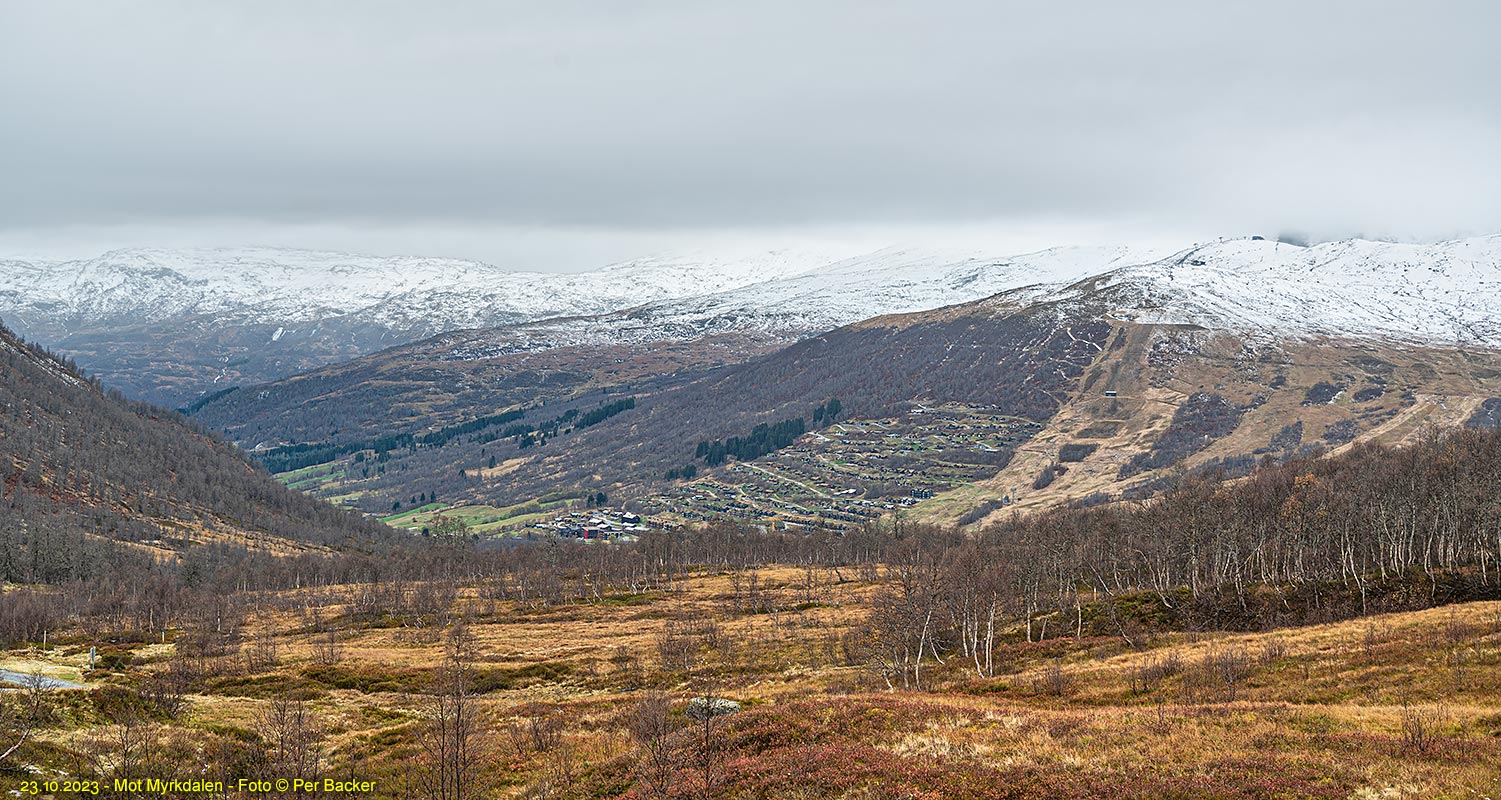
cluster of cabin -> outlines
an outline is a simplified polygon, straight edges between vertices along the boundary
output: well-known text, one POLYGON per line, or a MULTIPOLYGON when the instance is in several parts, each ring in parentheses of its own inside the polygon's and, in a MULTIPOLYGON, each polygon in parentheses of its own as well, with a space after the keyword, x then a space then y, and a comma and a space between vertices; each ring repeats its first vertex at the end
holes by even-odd
POLYGON ((951 487, 994 476, 1010 450, 1031 438, 1040 427, 1034 422, 1009 416, 994 408, 949 404, 934 407, 918 405, 903 415, 886 419, 845 420, 802 437, 795 444, 750 463, 732 462, 726 469, 661 491, 639 502, 641 510, 657 518, 695 521, 726 519, 837 528, 863 525, 897 509, 914 506, 951 487))
POLYGON ((650 529, 649 522, 633 512, 602 508, 583 511, 573 511, 557 515, 553 519, 536 522, 533 527, 545 530, 561 537, 590 540, 607 540, 635 536, 650 529))

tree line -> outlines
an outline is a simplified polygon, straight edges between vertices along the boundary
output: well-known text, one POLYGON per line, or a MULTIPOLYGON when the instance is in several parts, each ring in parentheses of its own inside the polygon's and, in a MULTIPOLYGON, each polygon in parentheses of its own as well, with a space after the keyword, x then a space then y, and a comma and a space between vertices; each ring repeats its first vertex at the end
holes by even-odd
MULTIPOLYGON (((753 427, 751 433, 745 436, 733 436, 723 440, 701 440, 696 447, 694 459, 702 459, 707 466, 719 466, 731 457, 741 461, 752 460, 788 446, 809 429, 805 417, 799 416, 772 423, 762 423, 753 427)), ((835 398, 817 406, 812 414, 814 428, 831 424, 842 411, 842 404, 835 398)), ((697 469, 690 464, 667 473, 667 479, 672 480, 678 477, 692 478, 697 469)))

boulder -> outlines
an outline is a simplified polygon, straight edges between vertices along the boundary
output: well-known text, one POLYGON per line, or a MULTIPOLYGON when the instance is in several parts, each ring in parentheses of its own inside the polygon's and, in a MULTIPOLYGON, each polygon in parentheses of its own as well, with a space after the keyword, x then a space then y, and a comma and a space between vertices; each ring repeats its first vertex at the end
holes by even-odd
POLYGON ((684 713, 691 719, 701 722, 708 719, 737 714, 741 709, 740 703, 722 697, 697 697, 690 700, 684 713))

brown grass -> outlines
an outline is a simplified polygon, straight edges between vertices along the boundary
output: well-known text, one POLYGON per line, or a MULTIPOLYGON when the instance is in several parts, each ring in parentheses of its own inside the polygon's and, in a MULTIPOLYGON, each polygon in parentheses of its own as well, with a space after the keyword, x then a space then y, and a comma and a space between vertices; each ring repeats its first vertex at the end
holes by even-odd
MULTIPOLYGON (((818 572, 819 604, 801 611, 746 613, 733 609, 730 576, 700 573, 642 602, 595 602, 543 608, 491 603, 468 591, 459 601, 475 636, 498 796, 617 796, 631 786, 634 757, 623 714, 644 690, 664 690, 680 705, 709 682, 747 707, 726 728, 726 785, 731 797, 791 796, 767 789, 781 779, 807 797, 1054 797, 1415 798, 1496 796, 1501 743, 1501 603, 1478 603, 1258 634, 1170 634, 1134 651, 1116 639, 1009 641, 997 655, 1004 673, 982 680, 959 657, 933 669, 935 692, 888 695, 873 676, 844 660, 838 641, 864 614, 871 589, 845 570, 840 584, 831 570, 818 572), (510 733, 543 718, 556 730, 544 752, 517 745, 510 733), (697 648, 690 669, 662 664, 665 638, 691 636, 697 648), (1027 790, 1010 796, 988 787, 1007 785, 1027 790)), ((252 616, 246 638, 269 632, 279 641, 280 664, 267 672, 223 677, 221 691, 195 695, 182 726, 207 732, 248 731, 270 696, 293 688, 306 692, 325 721, 333 762, 394 782, 413 755, 412 732, 424 679, 441 660, 442 642, 432 631, 397 627, 346 629, 338 670, 318 669, 314 637, 293 614, 265 609, 252 616)), ((801 569, 775 568, 758 575, 779 607, 792 610, 803 596, 801 569)), ((126 683, 162 666, 173 645, 138 645, 130 673, 91 678, 94 685, 126 683)), ((99 720, 78 717, 48 734, 63 749, 99 720)), ((55 651, 27 657, 73 675, 79 655, 55 651)), ((4 664, 21 665, 23 653, 12 653, 4 664)))

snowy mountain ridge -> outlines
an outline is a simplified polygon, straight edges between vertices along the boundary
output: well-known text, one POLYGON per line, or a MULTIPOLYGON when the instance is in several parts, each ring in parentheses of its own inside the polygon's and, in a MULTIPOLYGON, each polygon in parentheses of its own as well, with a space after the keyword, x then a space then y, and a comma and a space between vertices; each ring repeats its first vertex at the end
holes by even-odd
POLYGON ((629 340, 682 337, 734 331, 792 338, 887 314, 924 310, 1000 295, 1005 305, 1107 296, 1115 314, 1136 321, 1190 324, 1284 336, 1340 336, 1501 346, 1501 235, 1422 245, 1350 240, 1305 247, 1261 239, 1224 239, 1173 253, 1131 247, 1063 247, 1001 258, 896 246, 850 257, 833 250, 782 250, 715 256, 696 254, 642 258, 583 273, 521 272, 473 261, 419 257, 381 257, 263 248, 224 250, 120 250, 82 261, 46 262, 0 260, 0 316, 54 338, 79 329, 158 323, 177 317, 204 316, 219 324, 294 326, 341 316, 419 336, 451 331, 523 324, 498 334, 505 339, 543 337, 523 347, 589 343, 605 337, 629 340))
POLYGON ((552 319, 479 331, 463 331, 438 337, 430 349, 448 359, 470 359, 567 346, 680 339, 735 333, 771 340, 791 340, 879 316, 925 310, 978 300, 1019 287, 1042 283, 1072 282, 1116 267, 1156 259, 1163 254, 1148 248, 1067 246, 1016 256, 994 258, 896 246, 836 262, 806 273, 702 295, 655 302, 611 314, 580 318, 552 319))
POLYGON ((1442 346, 1501 347, 1501 237, 1496 235, 1425 245, 1349 240, 1306 247, 1256 238, 1223 239, 1172 253, 1132 247, 1062 247, 1006 258, 959 258, 909 248, 890 248, 832 264, 807 273, 704 295, 660 301, 597 317, 555 319, 440 337, 431 348, 438 358, 467 359, 564 346, 686 338, 723 333, 749 334, 771 340, 799 338, 875 317, 926 310, 981 300, 1004 310, 1054 303, 1063 314, 1081 310, 1140 323, 1189 325, 1271 339, 1347 338, 1442 346))
POLYGON ((1501 347, 1501 234, 1425 245, 1349 240, 1304 247, 1258 239, 1227 239, 1193 247, 1158 261, 1127 266, 1081 281, 1014 291, 995 298, 996 304, 1025 306, 1047 301, 1065 307, 1082 303, 1103 306, 1111 317, 1144 323, 1183 324, 1274 339, 1342 338, 1454 347, 1501 347))
POLYGON ((17 321, 19 327, 58 335, 92 327, 162 322, 176 317, 209 316, 223 322, 290 326, 357 314, 362 322, 426 334, 463 327, 492 325, 557 316, 598 314, 643 303, 722 290, 803 272, 838 258, 840 254, 814 250, 773 250, 727 258, 690 255, 639 259, 584 273, 519 272, 473 261, 419 257, 370 257, 339 253, 261 248, 170 251, 146 249, 112 251, 91 259, 53 262, 0 261, 0 316, 17 321))

